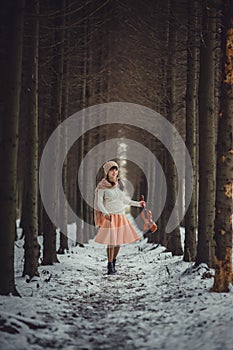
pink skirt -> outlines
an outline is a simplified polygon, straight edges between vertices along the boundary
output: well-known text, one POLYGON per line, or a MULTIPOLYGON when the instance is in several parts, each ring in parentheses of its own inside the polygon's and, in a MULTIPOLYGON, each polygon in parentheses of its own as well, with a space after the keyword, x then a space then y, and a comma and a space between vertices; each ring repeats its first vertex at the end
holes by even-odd
POLYGON ((101 224, 98 232, 94 240, 96 242, 101 244, 105 244, 113 246, 117 246, 123 244, 132 243, 138 241, 140 238, 133 227, 124 214, 111 214, 111 222, 107 220, 101 214, 101 224))

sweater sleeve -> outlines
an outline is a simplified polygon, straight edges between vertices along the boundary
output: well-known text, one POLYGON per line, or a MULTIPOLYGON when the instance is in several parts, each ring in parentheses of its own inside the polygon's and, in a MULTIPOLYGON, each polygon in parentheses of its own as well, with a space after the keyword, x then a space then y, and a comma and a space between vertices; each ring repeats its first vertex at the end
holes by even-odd
POLYGON ((130 200, 129 204, 130 206, 141 207, 141 201, 138 201, 130 200))
POLYGON ((141 207, 141 201, 137 201, 131 200, 131 199, 124 191, 123 193, 123 203, 127 205, 138 207, 141 207))
POLYGON ((108 213, 105 207, 103 202, 105 201, 103 201, 104 197, 104 190, 102 189, 98 189, 98 197, 97 204, 100 211, 105 215, 109 214, 108 213))

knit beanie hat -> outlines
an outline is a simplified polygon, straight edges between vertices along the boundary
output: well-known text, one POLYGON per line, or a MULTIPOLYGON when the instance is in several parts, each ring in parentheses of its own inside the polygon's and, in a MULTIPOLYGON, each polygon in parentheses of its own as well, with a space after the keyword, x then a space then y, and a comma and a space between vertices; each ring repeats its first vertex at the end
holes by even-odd
POLYGON ((105 174, 106 175, 107 175, 109 171, 112 167, 116 167, 117 169, 119 168, 117 163, 114 161, 109 161, 107 162, 103 165, 103 166, 105 174))

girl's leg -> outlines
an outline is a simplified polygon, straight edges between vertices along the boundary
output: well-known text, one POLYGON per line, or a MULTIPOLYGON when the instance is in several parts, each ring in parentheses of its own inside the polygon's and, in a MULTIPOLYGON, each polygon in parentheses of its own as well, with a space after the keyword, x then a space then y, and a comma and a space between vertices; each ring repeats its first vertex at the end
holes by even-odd
POLYGON ((120 248, 120 246, 114 246, 114 251, 113 260, 115 260, 119 252, 120 248))
POLYGON ((121 246, 115 246, 114 248, 113 263, 113 268, 115 272, 117 272, 115 268, 116 262, 116 258, 118 254, 120 247, 121 246))
POLYGON ((113 266, 114 250, 114 246, 107 246, 107 251, 108 265, 107 263, 108 274, 113 274, 115 273, 114 264, 113 266))
POLYGON ((114 246, 107 246, 107 254, 108 262, 113 262, 114 256, 114 246))

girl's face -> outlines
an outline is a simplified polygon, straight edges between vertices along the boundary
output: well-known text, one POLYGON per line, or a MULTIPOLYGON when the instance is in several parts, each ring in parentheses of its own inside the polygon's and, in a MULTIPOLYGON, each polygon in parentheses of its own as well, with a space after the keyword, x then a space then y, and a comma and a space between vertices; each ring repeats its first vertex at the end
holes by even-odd
POLYGON ((118 169, 115 167, 114 167, 110 169, 108 173, 109 180, 113 182, 115 182, 118 175, 118 169))

